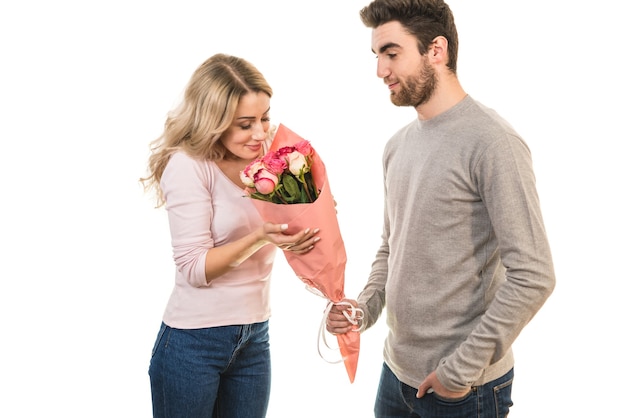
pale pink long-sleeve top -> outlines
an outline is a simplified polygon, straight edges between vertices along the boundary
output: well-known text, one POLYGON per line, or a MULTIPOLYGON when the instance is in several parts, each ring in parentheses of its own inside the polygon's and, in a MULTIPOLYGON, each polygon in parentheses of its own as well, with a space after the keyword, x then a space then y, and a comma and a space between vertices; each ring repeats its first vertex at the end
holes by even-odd
POLYGON ((276 250, 273 245, 266 245, 238 266, 207 284, 205 273, 205 260, 211 249, 239 239, 261 226, 263 221, 249 198, 244 196, 244 191, 230 180, 212 161, 195 160, 182 151, 172 155, 165 169, 160 183, 164 197, 169 220, 174 261, 176 266, 175 284, 165 310, 163 320, 168 325, 175 328, 190 329, 261 322, 270 318, 269 292, 271 272, 276 250))

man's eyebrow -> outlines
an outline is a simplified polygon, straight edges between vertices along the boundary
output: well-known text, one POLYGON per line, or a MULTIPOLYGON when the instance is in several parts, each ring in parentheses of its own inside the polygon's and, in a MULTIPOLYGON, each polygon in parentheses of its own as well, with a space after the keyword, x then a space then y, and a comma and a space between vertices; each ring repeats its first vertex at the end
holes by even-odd
POLYGON ((380 54, 384 53, 387 50, 391 48, 400 48, 400 45, 396 43, 390 42, 388 43, 383 45, 379 50, 378 54, 372 48, 372 52, 377 55, 380 54))

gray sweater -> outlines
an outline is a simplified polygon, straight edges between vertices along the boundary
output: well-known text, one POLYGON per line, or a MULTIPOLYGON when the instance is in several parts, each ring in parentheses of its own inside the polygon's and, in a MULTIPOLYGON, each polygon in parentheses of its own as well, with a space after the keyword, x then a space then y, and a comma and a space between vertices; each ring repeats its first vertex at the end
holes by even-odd
POLYGON ((512 127, 494 112, 468 97, 443 114, 426 121, 415 120, 397 132, 386 145, 383 160, 385 199, 382 243, 374 261, 368 282, 358 298, 359 306, 365 310, 365 328, 372 326, 385 307, 389 332, 385 340, 384 359, 400 381, 416 388, 429 373, 436 369, 439 380, 449 390, 458 391, 488 382, 503 375, 513 367, 512 343, 550 295, 556 283, 550 249, 543 223, 529 148, 512 127))

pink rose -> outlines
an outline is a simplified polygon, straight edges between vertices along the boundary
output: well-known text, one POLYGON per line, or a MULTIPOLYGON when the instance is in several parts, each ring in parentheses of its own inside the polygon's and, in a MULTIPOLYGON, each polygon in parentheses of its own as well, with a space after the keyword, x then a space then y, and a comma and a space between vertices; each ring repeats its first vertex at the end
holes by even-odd
POLYGON ((262 168, 255 174, 254 179, 254 186, 259 193, 264 194, 269 194, 274 191, 278 182, 278 177, 265 168, 262 168))
POLYGON ((294 145, 295 150, 306 156, 308 156, 312 154, 313 149, 309 141, 305 140, 302 140, 294 145))
POLYGON ((289 146, 285 146, 275 151, 275 157, 278 158, 284 158, 286 159, 290 153, 294 151, 294 147, 289 146))
POLYGON ((257 172, 263 168, 263 164, 261 159, 257 159, 247 166, 244 170, 240 172, 240 178, 243 184, 248 187, 253 188, 255 185, 255 176, 257 172))
POLYGON ((282 174, 285 169, 287 168, 287 164, 285 160, 276 155, 276 153, 269 153, 262 158, 262 161, 266 169, 272 173, 278 175, 282 174))

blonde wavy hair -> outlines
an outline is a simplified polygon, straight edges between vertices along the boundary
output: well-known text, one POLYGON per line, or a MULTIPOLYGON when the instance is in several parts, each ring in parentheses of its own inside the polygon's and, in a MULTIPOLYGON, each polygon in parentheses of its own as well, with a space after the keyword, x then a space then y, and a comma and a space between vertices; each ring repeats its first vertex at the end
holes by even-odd
POLYGON ((251 92, 263 92, 272 98, 273 91, 259 70, 249 62, 239 57, 219 53, 210 57, 196 69, 186 87, 182 101, 174 110, 170 111, 165 121, 163 133, 156 139, 150 143, 151 154, 148 161, 147 175, 140 179, 145 191, 153 190, 156 194, 157 208, 165 204, 160 186, 161 177, 171 155, 181 150, 194 158, 210 160, 222 160, 228 153, 220 140, 221 135, 229 128, 234 118, 237 107, 241 98, 251 92))

